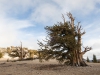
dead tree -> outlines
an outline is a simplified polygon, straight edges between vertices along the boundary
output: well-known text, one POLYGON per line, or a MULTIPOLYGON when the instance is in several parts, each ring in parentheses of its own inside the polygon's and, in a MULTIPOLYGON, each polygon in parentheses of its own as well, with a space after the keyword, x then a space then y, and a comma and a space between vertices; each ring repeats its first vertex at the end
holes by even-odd
POLYGON ((17 49, 13 50, 12 51, 9 55, 12 57, 19 57, 19 60, 23 60, 28 52, 29 51, 24 50, 22 47, 22 43, 21 41, 21 46, 20 47, 16 47, 16 48, 17 49))

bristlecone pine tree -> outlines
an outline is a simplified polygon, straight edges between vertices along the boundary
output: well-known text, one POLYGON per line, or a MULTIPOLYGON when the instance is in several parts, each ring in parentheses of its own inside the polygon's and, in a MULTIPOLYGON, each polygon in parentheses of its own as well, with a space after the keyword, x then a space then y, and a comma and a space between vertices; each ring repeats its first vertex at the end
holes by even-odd
POLYGON ((44 60, 54 59, 58 60, 60 63, 64 63, 68 65, 75 66, 86 66, 88 65, 84 62, 83 57, 83 56, 87 51, 91 50, 91 47, 84 47, 84 50, 81 49, 81 44, 82 46, 81 39, 82 35, 85 34, 85 30, 84 32, 81 32, 82 29, 79 22, 77 26, 76 24, 75 26, 74 21, 75 20, 71 13, 67 13, 68 18, 69 16, 70 21, 65 21, 64 15, 62 15, 63 21, 65 22, 60 22, 56 24, 53 26, 46 26, 45 28, 47 32, 47 36, 49 37, 45 38, 47 39, 43 41, 46 43, 43 43, 39 41, 38 43, 40 47, 39 52, 39 56, 40 60, 46 59, 44 60))

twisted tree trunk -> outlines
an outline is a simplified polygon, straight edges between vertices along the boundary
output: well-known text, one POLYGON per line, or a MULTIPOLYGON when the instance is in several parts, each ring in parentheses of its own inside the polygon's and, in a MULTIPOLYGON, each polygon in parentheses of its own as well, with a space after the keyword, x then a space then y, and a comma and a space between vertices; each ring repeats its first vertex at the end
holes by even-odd
MULTIPOLYGON (((77 39, 78 41, 77 42, 78 48, 74 49, 73 48, 72 60, 69 61, 71 61, 71 65, 74 66, 87 66, 87 65, 84 60, 83 57, 83 56, 87 51, 91 50, 91 47, 85 47, 85 49, 82 53, 81 44, 81 38, 84 33, 85 35, 85 31, 81 33, 82 28, 81 27, 80 25, 79 25, 80 21, 76 27, 77 33, 75 34, 75 32, 73 32, 73 35, 76 35, 78 36, 77 39)), ((69 13, 67 14, 71 21, 71 27, 73 30, 75 26, 74 25, 74 19, 71 13, 69 13)))

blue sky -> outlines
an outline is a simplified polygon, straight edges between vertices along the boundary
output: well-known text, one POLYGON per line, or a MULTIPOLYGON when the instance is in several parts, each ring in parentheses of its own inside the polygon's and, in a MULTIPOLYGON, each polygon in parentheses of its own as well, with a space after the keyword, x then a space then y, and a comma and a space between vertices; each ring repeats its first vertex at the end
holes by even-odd
POLYGON ((78 21, 79 22, 80 21, 83 28, 86 32, 86 33, 82 38, 83 47, 84 46, 91 46, 93 49, 85 54, 84 57, 85 58, 88 56, 91 60, 94 53, 95 54, 97 55, 97 58, 100 58, 100 0, 63 0, 0 0, 0 37, 0 47, 16 46, 18 46, 20 45, 20 41, 22 41, 24 47, 28 47, 30 49, 37 49, 39 48, 37 42, 37 40, 40 40, 45 39, 46 33, 46 32, 44 29, 45 26, 51 26, 60 21, 63 21, 61 17, 63 13, 66 17, 66 20, 70 21, 66 15, 67 12, 71 12, 75 18, 75 22, 76 26, 78 21))

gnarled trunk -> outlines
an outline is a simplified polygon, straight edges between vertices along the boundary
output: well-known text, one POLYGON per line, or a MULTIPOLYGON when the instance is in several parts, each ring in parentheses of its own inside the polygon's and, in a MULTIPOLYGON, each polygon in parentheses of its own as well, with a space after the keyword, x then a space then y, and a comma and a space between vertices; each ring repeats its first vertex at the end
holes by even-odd
POLYGON ((78 52, 76 49, 73 53, 74 53, 72 57, 72 59, 70 59, 70 65, 73 66, 87 66, 87 65, 84 60, 83 58, 83 54, 78 52))
MULTIPOLYGON (((78 49, 77 47, 74 51, 73 49, 72 59, 70 60, 70 64, 73 66, 87 66, 87 65, 84 60, 83 57, 83 56, 87 51, 91 50, 91 47, 86 47, 84 51, 82 53, 81 46, 81 36, 86 33, 84 32, 86 31, 82 32, 81 31, 82 29, 80 25, 79 26, 80 21, 76 27, 77 33, 73 32, 73 35, 77 35, 77 41, 78 49)), ((75 29, 74 28, 74 19, 71 13, 68 13, 68 16, 71 20, 71 28, 75 29)))

